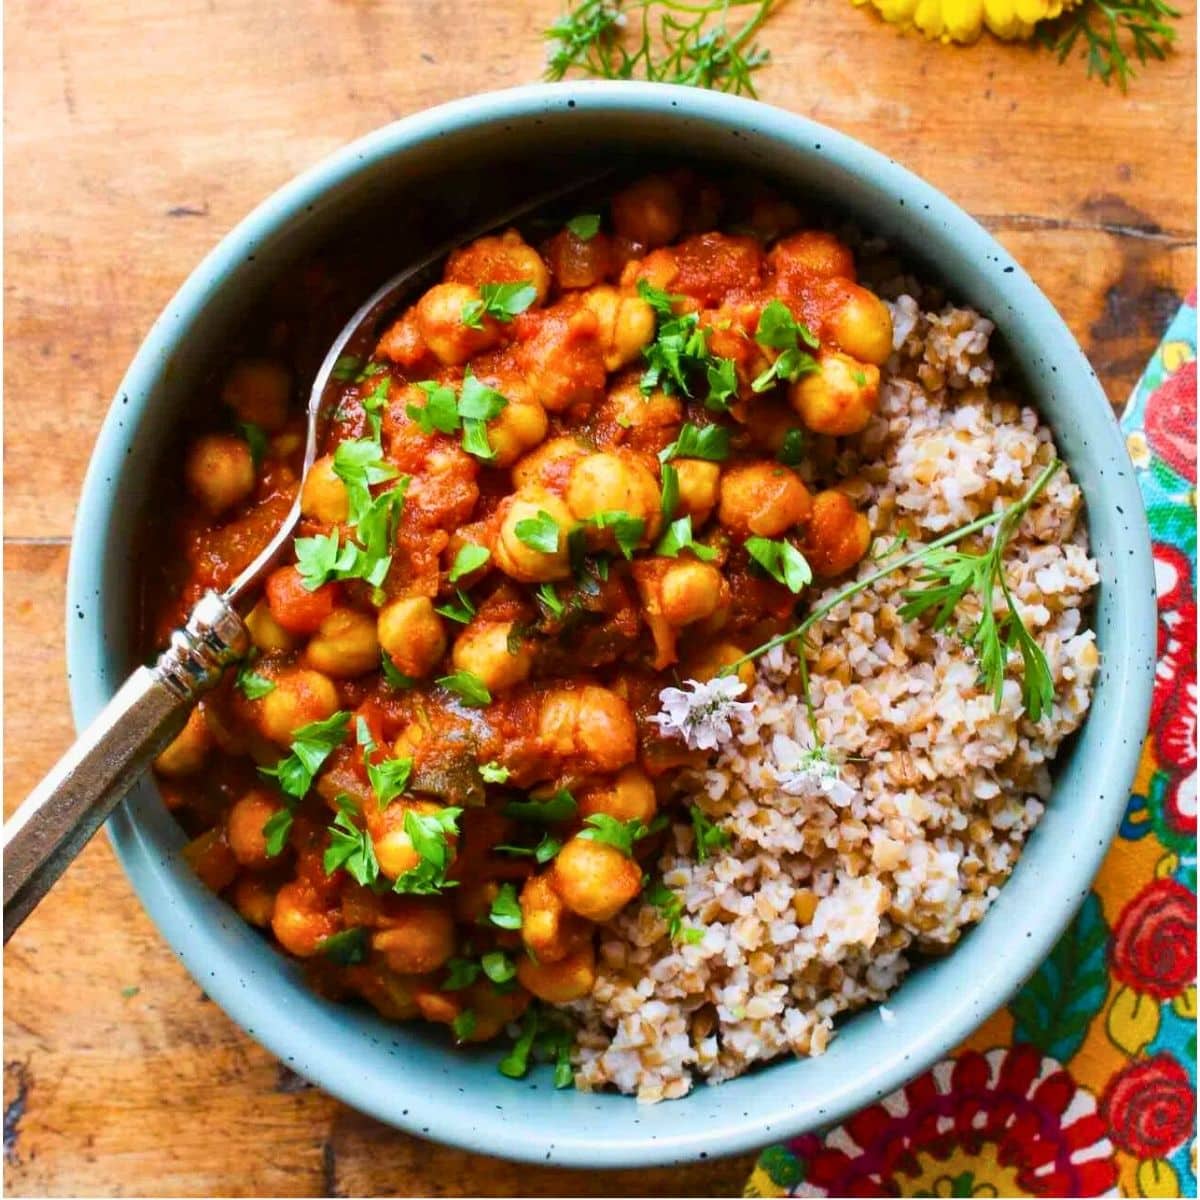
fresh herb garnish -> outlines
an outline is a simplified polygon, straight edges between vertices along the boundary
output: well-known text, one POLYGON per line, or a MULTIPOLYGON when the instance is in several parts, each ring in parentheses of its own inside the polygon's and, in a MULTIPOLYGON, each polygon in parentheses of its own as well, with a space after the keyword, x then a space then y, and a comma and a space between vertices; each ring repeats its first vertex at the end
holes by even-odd
POLYGON ((257 472, 260 468, 268 447, 268 439, 266 434, 260 426, 252 422, 239 422, 238 427, 250 450, 253 468, 257 472))
POLYGON ((689 807, 689 814, 695 836, 695 849, 697 860, 703 864, 715 850, 727 848, 730 844, 730 835, 719 827, 696 805, 689 807))
POLYGON ((462 589, 456 589, 457 601, 448 601, 435 607, 433 611, 457 623, 468 624, 476 613, 476 609, 469 597, 462 589))
POLYGON ((529 281, 507 283, 486 283, 480 286, 480 300, 469 302, 462 307, 461 318, 462 324, 473 329, 483 329, 483 317, 489 316, 502 323, 508 323, 517 315, 528 309, 537 298, 537 288, 529 281))
POLYGON ((380 441, 382 429, 382 411, 386 404, 389 396, 391 379, 387 376, 383 376, 371 392, 362 398, 362 406, 368 422, 372 437, 376 442, 380 441))
POLYGON ((647 901, 656 909, 666 925, 669 938, 673 941, 683 941, 687 943, 694 943, 704 938, 703 930, 693 927, 684 927, 683 922, 684 903, 681 895, 667 887, 660 878, 647 887, 644 894, 647 901))
POLYGON ((1063 13, 1059 19, 1037 24, 1034 35, 1041 44, 1055 53, 1060 63, 1064 63, 1078 44, 1086 64, 1088 77, 1097 76, 1106 86, 1115 79, 1122 92, 1127 90, 1128 83, 1137 73, 1131 61, 1131 53, 1143 66, 1152 59, 1163 61, 1176 40, 1177 31, 1169 22, 1178 20, 1182 13, 1164 0, 1086 0, 1077 7, 1063 13))
POLYGON ((469 453, 486 462, 495 458, 495 452, 489 443, 486 424, 498 416, 508 404, 508 400, 499 392, 481 383, 468 367, 464 376, 458 402, 458 413, 462 421, 462 447, 469 453))
POLYGON ((460 1042, 468 1040, 475 1033, 477 1026, 477 1017, 473 1010, 466 1009, 456 1015, 451 1022, 451 1027, 455 1037, 460 1042))
POLYGON ((411 689, 417 683, 414 678, 399 671, 386 651, 381 651, 381 670, 384 680, 393 691, 402 691, 411 689))
POLYGON ((558 595, 553 583, 545 582, 540 585, 536 593, 538 599, 553 616, 561 616, 565 610, 565 604, 558 595))
POLYGON ((248 700, 259 700, 274 691, 277 685, 274 681, 255 672, 249 662, 241 666, 237 673, 235 682, 237 687, 248 700))
POLYGON ((498 1064, 499 1072, 510 1078, 522 1078, 528 1073, 530 1056, 539 1027, 538 1009, 530 1007, 523 1016, 521 1032, 510 1051, 498 1064))
POLYGON ((686 515, 670 523, 655 547, 655 553, 667 557, 677 557, 683 549, 690 550, 700 561, 709 562, 717 557, 717 550, 694 540, 691 515, 686 515))
POLYGON ((660 452, 658 457, 661 463, 667 463, 676 458, 693 458, 720 462, 728 458, 730 451, 730 434, 728 428, 718 423, 702 427, 688 422, 683 425, 677 438, 660 452))
POLYGON ((805 325, 796 321, 790 310, 782 301, 772 300, 763 309, 756 329, 755 340, 762 346, 780 351, 773 364, 752 381, 752 390, 757 393, 767 390, 779 379, 791 382, 818 369, 816 359, 801 347, 801 343, 815 350, 819 345, 818 340, 805 325))
POLYGON ((757 536, 746 539, 745 547, 750 557, 774 579, 787 587, 793 594, 797 594, 813 580, 812 570, 806 558, 791 542, 783 539, 775 540, 757 536))
POLYGON ((587 213, 575 216, 566 222, 566 228, 577 238, 583 241, 589 241, 595 237, 599 231, 601 223, 601 215, 594 213, 587 213))
POLYGON ((491 552, 485 547, 471 543, 463 545, 458 551, 452 566, 448 574, 448 581, 453 584, 466 575, 473 573, 489 561, 491 552))
POLYGON ((635 843, 667 826, 665 816, 657 818, 648 826, 638 819, 622 821, 606 813, 596 813, 586 817, 584 824, 588 827, 579 833, 580 838, 613 846, 627 857, 632 857, 635 843))
POLYGON ((556 823, 572 819, 577 814, 577 804, 571 792, 566 789, 560 789, 544 800, 532 799, 525 801, 511 801, 506 804, 503 810, 504 815, 517 820, 528 821, 536 823, 556 823))
POLYGON ((687 313, 665 320, 660 320, 655 339, 642 350, 647 366, 640 380, 641 392, 648 395, 658 388, 669 394, 692 395, 689 375, 707 368, 711 358, 708 346, 708 331, 700 325, 696 313, 687 313))
POLYGON ((457 432, 460 426, 457 400, 453 388, 427 379, 415 384, 425 395, 425 405, 409 404, 405 407, 407 415, 416 422, 421 431, 428 435, 438 432, 449 434, 457 432))
POLYGON ((598 529, 610 529, 619 549, 626 559, 631 559, 645 531, 645 520, 622 510, 607 510, 593 514, 586 523, 598 529))
POLYGON ((538 864, 544 864, 552 860, 562 848, 562 841, 545 832, 537 845, 533 847, 508 844, 497 845, 494 849, 516 856, 532 856, 538 864))
POLYGON ((479 765, 479 772, 482 780, 486 783, 504 784, 512 774, 507 768, 493 761, 479 765))
POLYGON ((558 552, 561 531, 553 516, 544 510, 538 510, 536 516, 522 519, 515 523, 514 531, 517 538, 531 548, 543 554, 550 555, 558 552))
POLYGON ((457 884, 446 879, 446 872, 452 860, 448 838, 458 834, 457 820, 463 809, 448 806, 431 813, 419 813, 411 809, 405 811, 403 827, 421 861, 394 880, 393 892, 409 894, 436 894, 457 884))
POLYGON ((502 985, 508 983, 516 977, 516 967, 509 955, 500 949, 483 954, 481 958, 482 971, 493 984, 502 985))
POLYGON ((469 706, 482 707, 491 703, 492 697, 484 682, 476 675, 469 671, 461 670, 436 679, 437 683, 456 695, 469 706))
POLYGON ((785 465, 793 467, 797 466, 802 462, 805 448, 805 438, 803 430, 798 428, 794 428, 787 431, 776 457, 779 462, 785 465))
POLYGON ((514 884, 507 882, 502 884, 491 906, 488 919, 495 926, 508 930, 519 930, 522 925, 521 911, 514 884))
POLYGON ((345 966, 356 965, 365 961, 368 955, 368 931, 362 927, 352 927, 323 938, 317 945, 317 950, 338 965, 345 966))
POLYGON ((358 375, 362 364, 361 358, 354 355, 342 355, 336 361, 331 373, 331 377, 341 382, 354 381, 358 375))
POLYGON ((358 828, 353 819, 354 810, 345 796, 338 796, 339 811, 328 831, 330 836, 330 842, 324 854, 323 863, 325 875, 332 875, 338 868, 344 868, 360 885, 370 887, 379 876, 379 867, 372 840, 366 830, 358 828))
POLYGON ((376 440, 364 439, 343 441, 336 448, 333 458, 333 472, 346 484, 349 506, 349 522, 357 525, 369 511, 372 501, 371 486, 394 479, 400 474, 396 467, 384 460, 381 446, 376 440))
POLYGON ((277 857, 287 845, 294 819, 293 813, 290 808, 284 807, 275 812, 264 824, 262 832, 265 840, 265 848, 267 857, 272 858, 277 857))
POLYGON ((459 957, 453 957, 446 963, 447 977, 441 985, 441 990, 446 991, 462 990, 472 985, 478 978, 481 972, 481 967, 477 960, 459 957))
POLYGON ((720 412, 728 411, 731 400, 737 397, 738 380, 734 360, 712 356, 707 364, 706 375, 709 391, 704 406, 711 411, 720 412))
POLYGON ((411 757, 389 758, 377 763, 366 761, 366 772, 380 809, 384 809, 404 792, 412 772, 413 761, 411 757))
POLYGON ((344 741, 350 716, 348 711, 338 711, 325 720, 306 724, 294 732, 289 754, 272 767, 258 767, 260 773, 275 779, 283 792, 296 800, 303 799, 310 789, 313 779, 330 753, 344 741))
POLYGON ((664 462, 661 468, 661 495, 660 510, 664 524, 671 522, 678 506, 679 498, 679 479, 677 469, 664 462))

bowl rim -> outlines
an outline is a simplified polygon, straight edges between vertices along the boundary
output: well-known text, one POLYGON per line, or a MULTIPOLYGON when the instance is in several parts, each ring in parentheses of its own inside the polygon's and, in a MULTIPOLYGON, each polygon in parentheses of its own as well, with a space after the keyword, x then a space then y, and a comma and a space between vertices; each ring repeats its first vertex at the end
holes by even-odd
MULTIPOLYGON (((501 120, 527 119, 566 107, 628 116, 669 114, 758 130, 798 145, 817 139, 821 155, 851 173, 933 209, 946 228, 946 240, 975 241, 1009 264, 1012 257, 966 212, 935 188, 863 142, 799 115, 756 101, 684 87, 623 81, 539 84, 466 97, 403 118, 350 142, 281 187, 227 233, 185 280, 150 329, 118 388, 97 440, 84 482, 71 545, 67 587, 67 667, 72 708, 77 729, 92 719, 115 690, 100 636, 91 621, 72 620, 103 595, 98 530, 109 530, 118 503, 108 481, 118 471, 179 328, 186 328, 248 251, 302 213, 325 193, 383 160, 444 135, 501 120)), ((306 1046, 307 1064, 296 1069, 342 1101, 395 1127, 457 1146, 510 1159, 579 1167, 656 1165, 736 1154, 839 1120, 902 1085, 959 1044, 993 1011, 1003 1005, 1049 952, 1088 891, 1051 884, 1045 907, 1024 931, 1020 952, 1001 956, 987 968, 989 997, 982 1007, 963 1002, 933 1028, 913 1030, 906 1055, 868 1078, 850 1080, 820 1106, 803 1094, 724 1119, 717 1128, 698 1126, 665 1139, 650 1132, 601 1142, 589 1128, 574 1136, 524 1128, 501 1113, 473 1114, 469 1129, 448 1105, 440 1114, 421 1110, 419 1075, 407 1095, 415 1115, 400 1111, 401 1098, 372 1089, 368 1074, 349 1071, 321 1046, 306 1046)), ((1141 495, 1130 470, 1106 481, 1105 499, 1124 506, 1133 544, 1121 571, 1151 585, 1127 589, 1123 602, 1124 653, 1105 668, 1120 668, 1123 685, 1111 720, 1138 729, 1136 739, 1112 740, 1108 763, 1114 784, 1105 799, 1105 836, 1080 847, 1069 873, 1074 883, 1090 886, 1117 826, 1133 779, 1150 705, 1154 638, 1153 569, 1141 495), (1149 646, 1149 668, 1139 663, 1149 646)), ((200 973, 199 937, 208 953, 222 954, 221 930, 199 930, 180 916, 190 897, 179 866, 145 840, 124 803, 107 823, 112 845, 147 912, 202 986, 232 1019, 276 1056, 290 1061, 303 1026, 288 1018, 256 1029, 263 1001, 236 971, 200 973)), ((1090 365, 1048 299, 1018 265, 998 284, 1008 300, 1035 314, 1069 384, 1098 401, 1103 414, 1095 434, 1107 450, 1126 455, 1116 420, 1090 365)))

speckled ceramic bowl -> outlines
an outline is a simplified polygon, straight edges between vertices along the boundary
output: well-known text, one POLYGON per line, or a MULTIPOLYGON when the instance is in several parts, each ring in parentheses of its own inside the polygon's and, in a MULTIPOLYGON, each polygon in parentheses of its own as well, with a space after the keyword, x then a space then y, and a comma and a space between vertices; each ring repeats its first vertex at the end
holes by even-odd
POLYGON ((554 1091, 544 1070, 516 1083, 496 1073, 496 1051, 453 1053, 440 1029, 389 1025, 367 1011, 327 1003, 307 990, 298 971, 199 883, 179 857, 183 836, 147 781, 110 820, 110 832, 122 862, 149 913, 198 982, 238 1023, 296 1071, 350 1104, 416 1134, 510 1158, 584 1166, 628 1167, 729 1155, 836 1120, 892 1090, 945 1053, 1009 998, 1049 951, 1088 888, 1122 812, 1147 717, 1155 639, 1152 567, 1141 501, 1111 410, 1085 358, 1046 298, 999 244, 947 198, 887 158, 852 139, 787 112, 703 91, 649 85, 600 83, 533 87, 470 98, 397 122, 348 146, 275 194, 234 229, 194 272, 158 319, 127 373, 101 433, 85 483, 70 563, 68 629, 69 682, 77 722, 89 721, 131 667, 135 589, 129 565, 139 506, 193 382, 220 354, 226 334, 287 258, 304 253, 374 206, 412 229, 463 228, 473 213, 494 212, 499 192, 534 186, 535 176, 589 169, 629 153, 683 154, 709 166, 771 175, 799 195, 825 200, 887 238, 995 321, 1084 493, 1101 576, 1096 621, 1103 664, 1089 720, 1060 766, 1053 800, 988 917, 947 958, 916 970, 889 1002, 896 1021, 885 1025, 874 1008, 846 1021, 827 1054, 814 1060, 785 1060, 715 1088, 699 1086, 685 1099, 648 1108, 618 1095, 554 1091))

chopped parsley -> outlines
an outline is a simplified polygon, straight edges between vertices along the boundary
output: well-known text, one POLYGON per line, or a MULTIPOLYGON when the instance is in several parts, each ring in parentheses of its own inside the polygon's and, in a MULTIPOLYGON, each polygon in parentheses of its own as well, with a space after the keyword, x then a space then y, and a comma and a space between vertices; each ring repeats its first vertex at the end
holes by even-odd
POLYGON ((461 670, 436 679, 437 683, 456 695, 465 703, 471 706, 482 707, 491 703, 491 694, 481 679, 472 672, 461 670))
POLYGON ((735 399, 737 395, 738 381, 736 371, 736 365, 733 360, 719 357, 711 357, 707 365, 706 376, 709 387, 709 393, 705 401, 705 407, 711 411, 722 412, 728 411, 731 399, 735 399))
POLYGON ((720 462, 728 458, 730 451, 730 432, 725 426, 717 424, 700 427, 688 421, 683 425, 677 438, 659 453, 660 463, 667 463, 676 458, 694 458, 720 462))
POLYGON ((376 588, 381 587, 391 567, 393 544, 410 477, 403 476, 396 487, 374 498, 359 499, 364 506, 357 515, 357 539, 342 543, 340 530, 294 540, 297 569, 304 587, 312 592, 332 579, 363 579, 376 588))
POLYGON ((484 283, 479 289, 481 299, 464 304, 461 313, 462 324, 472 329, 482 329, 484 316, 489 316, 501 323, 508 323, 517 315, 527 310, 536 301, 537 289, 529 280, 509 283, 484 283))
POLYGON ((558 553, 561 531, 553 516, 543 510, 538 510, 536 516, 522 519, 516 522, 514 529, 517 538, 532 549, 546 555, 558 553))
POLYGON ((262 832, 265 839, 265 847, 267 856, 273 858, 281 854, 287 844, 293 824, 294 817, 290 808, 284 807, 275 812, 264 824, 262 832))
POLYGON ((556 823, 569 820, 576 815, 578 806, 571 792, 564 788, 557 791, 545 800, 531 799, 524 801, 510 801, 504 806, 503 814, 513 819, 538 823, 556 823))
POLYGON ((782 301, 773 300, 762 310, 754 338, 762 346, 780 351, 773 363, 752 382, 752 390, 757 393, 767 391, 779 378, 790 382, 818 369, 818 364, 811 354, 801 348, 801 343, 814 350, 820 343, 807 327, 796 321, 790 310, 782 301))
POLYGON ((457 884, 446 879, 446 872, 452 861, 448 838, 458 833, 457 819, 463 810, 458 807, 447 806, 431 813, 419 813, 411 809, 405 811, 403 828, 420 858, 418 865, 402 873, 395 881, 393 888, 396 893, 417 894, 436 894, 457 884))
POLYGON ((456 590, 457 601, 449 601, 441 605, 435 606, 434 611, 446 618, 461 624, 468 624, 476 612, 476 608, 466 593, 461 588, 456 590))
POLYGON ((415 384, 425 395, 425 405, 407 404, 406 409, 407 415, 416 422, 422 432, 428 435, 438 432, 449 434, 457 432, 460 426, 457 400, 453 388, 427 379, 415 384))
POLYGON ((522 917, 515 886, 512 882, 506 882, 500 888, 491 906, 488 919, 495 926, 508 930, 519 930, 522 925, 522 917))
POLYGON ((317 950, 338 965, 345 966, 356 965, 365 961, 368 955, 368 931, 362 927, 351 927, 322 939, 317 945, 317 950))
POLYGON ((481 383, 468 367, 464 377, 458 402, 458 413, 462 421, 462 446, 465 451, 484 461, 489 461, 495 457, 495 452, 489 441, 486 426, 487 422, 496 418, 508 404, 508 400, 499 392, 481 383))
POLYGON ((463 545, 458 551, 448 575, 448 581, 453 584, 464 576, 472 573, 488 562, 491 556, 488 548, 472 543, 463 545))
POLYGON ((677 469, 664 462, 661 468, 661 496, 660 509, 664 523, 669 523, 673 518, 679 503, 679 479, 677 469))
POLYGON ((238 422, 238 428, 250 450, 253 468, 257 472, 260 468, 268 447, 268 439, 266 434, 260 426, 252 422, 238 422))
POLYGON ((384 809, 404 792, 412 772, 413 761, 411 757, 385 759, 378 763, 366 761, 366 771, 380 809, 384 809))
POLYGON ((640 542, 645 530, 645 520, 624 510, 607 510, 593 514, 586 522, 597 529, 610 529, 618 547, 626 559, 631 559, 634 551, 640 542))
POLYGON ((683 549, 690 550, 700 561, 709 562, 717 557, 716 550, 694 539, 691 515, 686 515, 670 523, 655 547, 655 553, 667 557, 677 557, 683 549))
POLYGON ((587 817, 584 823, 586 827, 578 836, 586 840, 590 840, 613 846, 627 857, 632 857, 635 843, 666 827, 666 816, 655 819, 648 827, 638 819, 622 821, 606 813, 596 813, 587 817))
POLYGON ((350 716, 350 712, 340 711, 325 720, 307 724, 294 731, 290 752, 273 767, 259 767, 259 773, 275 779, 286 796, 299 800, 306 796, 318 771, 330 753, 344 741, 350 716))
POLYGON ((507 781, 511 773, 509 769, 496 762, 492 761, 479 765, 479 772, 482 779, 485 783, 503 784, 507 781))
POLYGON ((498 1064, 499 1072, 510 1078, 522 1078, 528 1073, 530 1056, 538 1031, 538 1011, 531 1007, 526 1012, 522 1020, 522 1029, 511 1050, 498 1064))
POLYGON ((698 806, 693 805, 689 809, 689 814, 695 835, 695 849, 697 860, 703 864, 715 850, 727 848, 731 841, 729 833, 719 828, 698 806))
POLYGON ((516 967, 509 955, 502 950, 497 950, 483 954, 480 961, 483 972, 493 984, 502 985, 508 983, 516 977, 516 967))
POLYGON ((588 213, 575 216, 566 222, 566 228, 579 240, 587 242, 594 238, 599 231, 601 223, 601 215, 594 213, 588 213))
POLYGON ((390 689, 396 691, 410 690, 417 682, 414 678, 399 671, 387 651, 382 651, 381 656, 380 668, 384 679, 390 689))
POLYGON ((779 462, 785 465, 794 467, 799 465, 802 461, 805 447, 805 436, 803 430, 799 428, 794 428, 787 431, 776 457, 779 462))
POLYGON ((465 1009, 454 1017, 451 1023, 451 1027, 456 1039, 461 1042, 471 1038, 477 1027, 477 1018, 473 1010, 465 1009))
POLYGON ((553 583, 546 582, 540 585, 536 594, 539 601, 555 616, 561 616, 565 610, 565 604, 559 597, 553 583))
POLYGON ((790 541, 776 540, 756 536, 746 539, 745 546, 751 558, 773 578, 786 586, 793 594, 797 594, 813 580, 812 570, 804 555, 790 541))
POLYGON ((343 441, 336 448, 333 458, 333 471, 346 485, 349 503, 349 522, 357 525, 370 509, 372 499, 371 486, 394 479, 400 474, 395 467, 383 459, 382 449, 377 441, 364 439, 343 441))
POLYGON ((388 399, 391 380, 387 375, 381 378, 372 391, 362 399, 362 405, 374 440, 378 442, 381 438, 382 424, 382 411, 388 399))
POLYGON ((446 991, 462 990, 472 985, 479 977, 481 970, 481 966, 476 960, 460 957, 453 957, 446 963, 447 977, 441 985, 441 990, 446 991))
POLYGON ((330 842, 324 854, 323 865, 326 875, 331 875, 340 868, 344 868, 360 885, 370 887, 379 877, 379 867, 371 838, 365 829, 360 829, 351 818, 354 810, 345 796, 338 796, 338 802, 340 810, 329 828, 330 842))
POLYGON ((539 864, 544 864, 552 860, 562 848, 562 841, 546 832, 535 847, 506 844, 497 845, 494 849, 516 856, 530 856, 539 864))
POLYGON ((360 357, 353 355, 342 355, 336 361, 331 373, 331 377, 341 382, 350 382, 356 379, 362 365, 362 361, 360 357))
POLYGON ((248 700, 259 700, 274 691, 277 685, 274 681, 255 672, 252 668, 251 662, 241 665, 237 673, 235 682, 237 687, 248 700))

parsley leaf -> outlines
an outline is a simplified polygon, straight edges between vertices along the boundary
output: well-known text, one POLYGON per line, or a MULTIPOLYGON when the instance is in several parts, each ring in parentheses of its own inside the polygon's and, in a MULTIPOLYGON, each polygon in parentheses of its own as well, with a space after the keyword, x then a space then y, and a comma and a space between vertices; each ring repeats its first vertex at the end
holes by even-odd
POLYGON ((331 373, 331 377, 342 382, 348 382, 356 379, 362 364, 361 358, 354 355, 342 355, 337 359, 331 373))
POLYGON ((492 699, 491 694, 481 679, 472 672, 460 670, 449 675, 437 678, 435 682, 457 695, 465 703, 471 706, 480 707, 490 704, 492 699))
POLYGON ((511 1050, 498 1064, 499 1072, 510 1078, 522 1078, 528 1073, 530 1056, 538 1031, 539 1021, 537 1008, 528 1008, 522 1019, 522 1030, 511 1050))
POLYGON ((705 407, 711 411, 720 412, 728 411, 731 398, 736 400, 738 384, 735 362, 730 359, 714 357, 710 359, 707 367, 706 376, 709 387, 709 393, 705 401, 705 407))
POLYGON ((286 845, 293 825, 294 818, 291 809, 284 807, 275 812, 264 824, 262 832, 266 842, 266 853, 269 858, 277 857, 282 852, 286 845))
POLYGON ((644 347, 643 352, 647 365, 640 382, 641 393, 648 395, 658 388, 669 394, 692 395, 688 376, 707 367, 712 358, 708 345, 708 330, 700 326, 696 313, 687 313, 661 322, 654 341, 644 347))
POLYGON ((538 552, 548 555, 558 553, 561 530, 554 518, 544 510, 538 510, 536 517, 526 518, 516 522, 514 531, 518 539, 538 552))
POLYGON ((446 879, 446 872, 452 861, 447 837, 458 834, 457 820, 462 811, 460 807, 445 807, 431 813, 419 813, 409 808, 404 815, 404 830, 421 860, 418 865, 406 871, 397 878, 393 886, 394 892, 412 894, 435 894, 457 884, 446 879))
POLYGON ((777 461, 785 465, 794 467, 799 465, 802 461, 805 447, 805 436, 803 430, 799 428, 794 428, 787 431, 776 457, 777 461))
POLYGON ((362 886, 371 886, 379 876, 379 865, 374 852, 373 842, 366 830, 355 826, 351 815, 354 811, 344 796, 338 796, 340 810, 329 829, 330 841, 323 858, 323 865, 326 875, 332 875, 338 868, 344 868, 362 886))
POLYGON ((797 594, 813 580, 811 568, 803 554, 790 542, 785 540, 775 540, 755 536, 747 539, 745 545, 747 552, 770 576, 786 586, 793 594, 797 594))
POLYGON ((491 556, 488 548, 472 543, 466 543, 459 549, 448 575, 448 581, 453 584, 464 576, 472 573, 488 562, 491 556))
POLYGON ((565 610, 565 604, 559 597, 553 583, 545 582, 540 585, 536 594, 539 601, 555 616, 561 616, 565 610))
POLYGON ((532 847, 508 844, 500 844, 495 846, 495 850, 518 856, 532 856, 538 864, 544 864, 552 860, 562 848, 562 841, 548 833, 544 833, 537 845, 532 847))
POLYGON ((673 940, 678 940, 682 931, 682 916, 684 909, 684 904, 681 896, 667 887, 663 881, 659 878, 645 890, 645 898, 657 911, 666 924, 669 937, 673 940))
POLYGON ((566 789, 560 789, 544 800, 532 799, 525 801, 510 801, 504 807, 503 814, 514 819, 539 823, 556 823, 572 819, 577 814, 577 804, 572 794, 566 789))
POLYGON ((260 426, 252 422, 238 422, 238 428, 249 447, 251 454, 253 468, 257 472, 260 468, 268 447, 268 439, 266 434, 260 426))
POLYGON ((464 377, 458 404, 458 413, 462 420, 462 446, 465 451, 486 462, 495 457, 495 452, 490 443, 486 426, 487 422, 496 418, 508 404, 508 400, 499 392, 481 383, 468 367, 464 377))
POLYGON ((386 651, 382 651, 380 668, 384 679, 390 689, 397 691, 409 690, 416 684, 415 679, 399 671, 396 667, 390 656, 386 651))
POLYGON ((661 468, 661 499, 660 508, 664 523, 669 523, 673 518, 679 502, 679 479, 677 469, 664 462, 661 468))
POLYGON ((593 514, 586 522, 597 529, 611 529, 618 547, 626 559, 631 559, 645 531, 645 520, 624 510, 607 510, 593 514))
POLYGON ((690 550, 699 561, 710 562, 718 556, 716 550, 694 539, 692 527, 692 519, 689 514, 670 523, 655 547, 655 553, 667 557, 677 557, 683 549, 690 550))
POLYGON ((497 927, 509 930, 521 929, 522 917, 514 883, 506 882, 500 888, 491 906, 489 913, 489 921, 497 927))
POLYGON ((476 609, 469 597, 462 589, 456 589, 457 603, 449 602, 436 606, 433 611, 449 619, 462 624, 467 624, 476 613, 476 609))
POLYGON ((452 388, 427 379, 415 384, 425 395, 425 405, 409 404, 405 407, 407 415, 416 422, 423 433, 430 435, 436 432, 451 434, 458 431, 460 424, 457 400, 452 388))
POLYGON ((665 816, 658 818, 648 827, 638 819, 621 821, 606 813, 596 813, 587 817, 584 823, 587 827, 578 836, 586 840, 590 840, 613 846, 627 857, 632 857, 635 843, 667 826, 665 816))
POLYGON ((516 967, 509 955, 502 950, 497 950, 483 954, 481 958, 482 971, 493 984, 506 984, 516 977, 516 967))
POLYGON ((339 711, 327 719, 307 724, 294 731, 290 753, 271 768, 258 767, 260 774, 276 779, 281 789, 285 794, 298 800, 304 798, 311 786, 313 779, 329 754, 344 741, 350 716, 349 712, 339 711))
POLYGON ((674 315, 673 304, 685 297, 672 295, 651 285, 644 277, 637 280, 637 294, 650 305, 659 319, 671 319, 674 315))
POLYGON ((715 825, 711 819, 696 805, 689 807, 689 814, 695 835, 695 849, 697 861, 704 863, 715 850, 727 848, 731 841, 730 835, 724 830, 715 825))
POLYGON ((566 222, 566 227, 574 236, 582 241, 589 241, 594 238, 599 231, 601 223, 601 215, 594 213, 588 213, 575 216, 566 222))
POLYGON ((358 558, 357 549, 352 543, 341 544, 339 531, 335 529, 332 533, 296 538, 294 542, 297 569, 301 577, 302 583, 307 590, 314 591, 332 578, 341 577, 353 570, 358 558))
POLYGON ((405 791, 412 771, 413 761, 411 757, 385 759, 378 763, 366 761, 366 772, 380 809, 384 809, 405 791))
POLYGON ((352 927, 323 938, 317 945, 317 950, 338 965, 345 966, 356 965, 365 961, 368 956, 368 931, 362 927, 352 927))
POLYGON ((362 405, 374 440, 378 442, 381 437, 382 418, 381 413, 389 397, 391 378, 385 375, 381 378, 372 391, 362 399, 362 405))
POLYGON ((349 521, 356 525, 369 508, 372 500, 370 486, 396 478, 399 472, 393 465, 384 461, 382 448, 377 441, 364 439, 343 441, 336 448, 333 459, 333 471, 346 485, 349 502, 349 521))
POLYGON ((683 425, 677 438, 659 453, 660 463, 667 463, 676 458, 696 458, 711 461, 723 461, 728 458, 730 451, 730 434, 727 427, 717 424, 701 427, 689 422, 683 425))
POLYGON ((485 783, 503 784, 507 781, 511 773, 507 768, 493 761, 479 765, 479 772, 482 779, 485 783))
POLYGON ((474 1034, 477 1027, 477 1017, 473 1010, 465 1009, 452 1019, 451 1027, 455 1037, 459 1042, 466 1041, 474 1034))
POLYGON ((781 351, 773 363, 752 382, 752 390, 756 393, 768 390, 779 378, 790 382, 818 369, 818 364, 811 354, 801 348, 801 342, 814 350, 820 343, 807 327, 796 321, 790 310, 782 301, 773 300, 762 309, 754 339, 762 346, 781 351))
POLYGON ((472 985, 479 976, 481 969, 480 964, 476 960, 460 957, 453 957, 446 963, 447 977, 441 985, 441 990, 446 991, 462 990, 472 985))
POLYGON ((469 302, 462 307, 461 318, 462 324, 473 329, 483 329, 483 317, 489 316, 501 323, 510 323, 514 316, 527 310, 536 301, 537 289, 529 280, 509 283, 486 283, 480 286, 480 300, 469 302))
POLYGON ((248 663, 242 665, 237 672, 235 683, 238 688, 248 700, 259 700, 274 691, 277 686, 275 682, 253 671, 252 666, 248 663))

